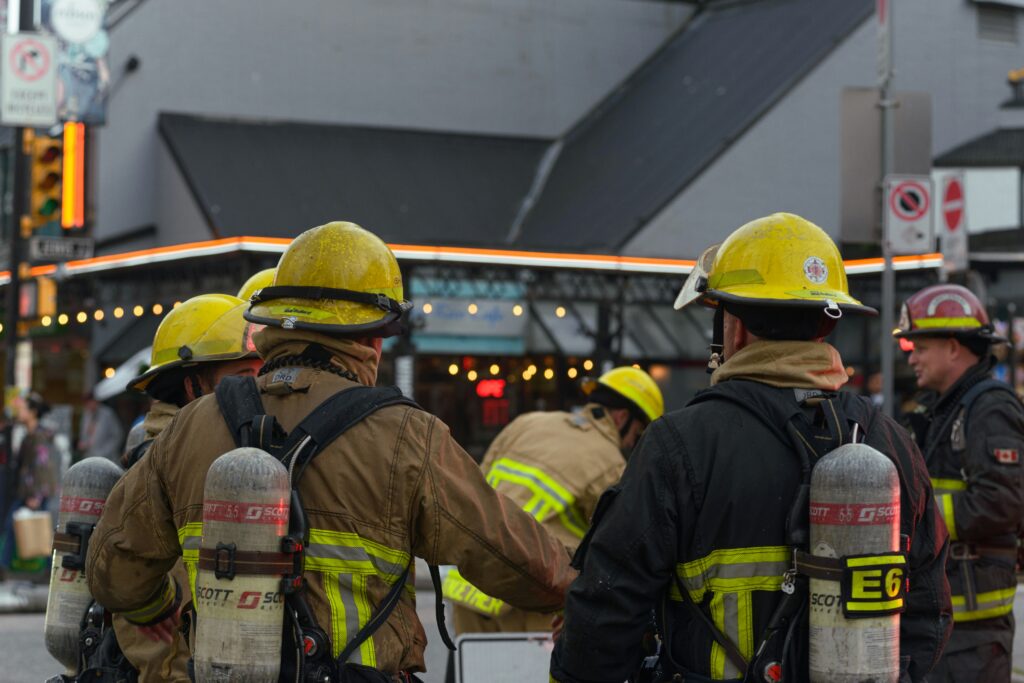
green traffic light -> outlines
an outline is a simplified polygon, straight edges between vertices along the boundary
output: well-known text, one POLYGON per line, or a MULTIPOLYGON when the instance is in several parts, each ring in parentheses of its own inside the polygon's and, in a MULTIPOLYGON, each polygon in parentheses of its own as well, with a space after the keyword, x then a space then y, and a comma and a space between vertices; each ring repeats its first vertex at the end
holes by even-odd
POLYGON ((52 198, 49 198, 40 205, 38 212, 41 216, 48 217, 56 213, 60 205, 56 199, 52 198))

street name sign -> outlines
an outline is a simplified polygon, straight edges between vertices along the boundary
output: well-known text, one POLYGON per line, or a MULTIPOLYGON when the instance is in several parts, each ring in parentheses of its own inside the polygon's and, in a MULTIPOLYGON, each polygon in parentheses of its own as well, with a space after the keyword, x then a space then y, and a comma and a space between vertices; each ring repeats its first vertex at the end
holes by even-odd
POLYGON ((29 241, 29 260, 37 262, 59 262, 92 258, 94 251, 94 240, 90 238, 79 238, 40 236, 32 236, 29 241))

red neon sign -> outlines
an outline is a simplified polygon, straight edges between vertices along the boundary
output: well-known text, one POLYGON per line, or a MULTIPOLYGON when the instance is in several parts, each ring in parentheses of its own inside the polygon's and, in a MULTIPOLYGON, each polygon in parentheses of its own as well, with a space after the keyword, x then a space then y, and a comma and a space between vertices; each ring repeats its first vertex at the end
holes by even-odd
POLYGON ((503 398, 506 384, 505 379, 485 379, 479 381, 476 386, 476 394, 482 398, 503 398))

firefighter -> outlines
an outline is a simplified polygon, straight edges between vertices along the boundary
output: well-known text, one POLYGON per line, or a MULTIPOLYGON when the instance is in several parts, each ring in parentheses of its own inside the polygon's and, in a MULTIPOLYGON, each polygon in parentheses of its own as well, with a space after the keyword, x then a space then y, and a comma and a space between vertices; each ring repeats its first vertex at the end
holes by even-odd
MULTIPOLYGON (((573 574, 565 548, 510 500, 493 491, 475 462, 451 437, 446 426, 426 411, 406 405, 392 405, 370 413, 307 463, 297 486, 308 528, 301 593, 327 642, 324 648, 336 659, 379 609, 386 594, 398 599, 378 629, 335 668, 362 666, 391 677, 424 670, 425 631, 417 617, 413 590, 390 591, 416 555, 431 564, 454 564, 481 589, 520 608, 550 612, 560 608, 573 574)), ((410 303, 404 300, 402 277, 395 257, 380 238, 352 223, 334 222, 303 232, 291 243, 279 262, 274 284, 252 300, 246 319, 267 326, 254 337, 264 364, 256 384, 263 408, 288 433, 322 403, 345 389, 374 386, 384 338, 399 333, 410 303)), ((184 408, 153 444, 147 454, 114 488, 90 546, 86 570, 91 590, 103 604, 160 633, 173 630, 181 597, 190 587, 165 578, 183 548, 192 548, 202 535, 203 492, 207 469, 217 457, 235 448, 236 442, 215 395, 206 395, 184 408)), ((191 576, 195 576, 196 558, 184 557, 191 576)))
MULTIPOLYGON (((205 294, 188 299, 168 313, 161 322, 153 339, 150 369, 129 383, 129 388, 146 392, 154 401, 142 424, 144 432, 141 442, 125 450, 124 465, 129 469, 144 455, 148 447, 182 407, 203 395, 212 393, 221 378, 230 375, 254 375, 262 364, 252 344, 252 325, 243 318, 246 306, 241 299, 223 294, 205 294)), ((133 625, 127 615, 115 614, 112 621, 119 645, 128 660, 139 672, 141 681, 168 681, 185 683, 190 681, 187 666, 190 655, 188 646, 178 631, 172 632, 168 643, 133 625)), ((183 585, 189 580, 184 565, 178 561, 171 571, 171 576, 183 585)))
POLYGON ((1024 485, 1020 460, 1024 452, 1024 409, 1011 387, 990 377, 996 361, 991 352, 992 343, 1000 342, 980 301, 971 291, 959 285, 939 284, 921 290, 905 301, 895 335, 911 348, 908 361, 915 373, 918 387, 927 393, 919 400, 923 407, 912 422, 932 480, 937 505, 951 540, 947 571, 953 595, 954 633, 930 681, 1010 681, 1014 632, 1013 604, 1017 582, 1014 570, 1024 510, 1024 485))
POLYGON ((936 515, 924 462, 906 432, 859 396, 839 391, 848 378, 838 350, 823 341, 843 316, 874 313, 850 295, 839 250, 823 230, 799 216, 781 213, 753 220, 704 253, 676 300, 677 310, 697 302, 715 308, 711 387, 698 393, 687 406, 651 424, 631 456, 620 483, 601 496, 589 531, 573 561, 582 571, 568 593, 563 628, 552 656, 551 677, 559 682, 618 682, 635 676, 642 680, 728 680, 807 681, 807 588, 793 556, 797 538, 808 523, 807 499, 800 500, 804 476, 799 452, 818 457, 856 438, 894 460, 901 478, 901 531, 909 548, 909 589, 900 627, 902 680, 921 681, 937 660, 951 624, 948 587, 943 570, 947 537, 936 515), (660 660, 647 659, 652 613, 663 641, 660 660))
POLYGON ((244 301, 248 302, 255 292, 265 287, 272 285, 275 277, 275 268, 269 268, 260 271, 251 276, 242 286, 236 296, 244 301))
MULTIPOLYGON (((481 466, 494 489, 512 498, 573 552, 585 533, 598 498, 605 489, 617 482, 625 467, 626 459, 644 428, 664 413, 663 397, 655 381, 643 370, 629 366, 615 368, 594 380, 584 381, 583 388, 589 403, 574 412, 535 412, 520 416, 499 433, 485 455, 481 466)), ((452 569, 445 580, 445 597, 453 602, 455 626, 457 633, 492 632, 533 632, 550 630, 551 616, 516 610, 479 592, 452 569)))

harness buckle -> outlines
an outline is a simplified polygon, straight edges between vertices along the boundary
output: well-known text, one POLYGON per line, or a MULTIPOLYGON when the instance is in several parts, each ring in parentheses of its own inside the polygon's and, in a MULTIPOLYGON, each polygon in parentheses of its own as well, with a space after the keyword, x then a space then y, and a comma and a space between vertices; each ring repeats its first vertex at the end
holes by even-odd
POLYGON ((228 544, 222 543, 218 543, 214 553, 214 573, 216 578, 220 579, 224 578, 231 579, 235 578, 235 562, 236 544, 232 543, 228 544))
POLYGON ((975 549, 971 544, 960 542, 954 542, 950 544, 949 558, 953 560, 963 561, 970 560, 978 560, 979 556, 975 549))

